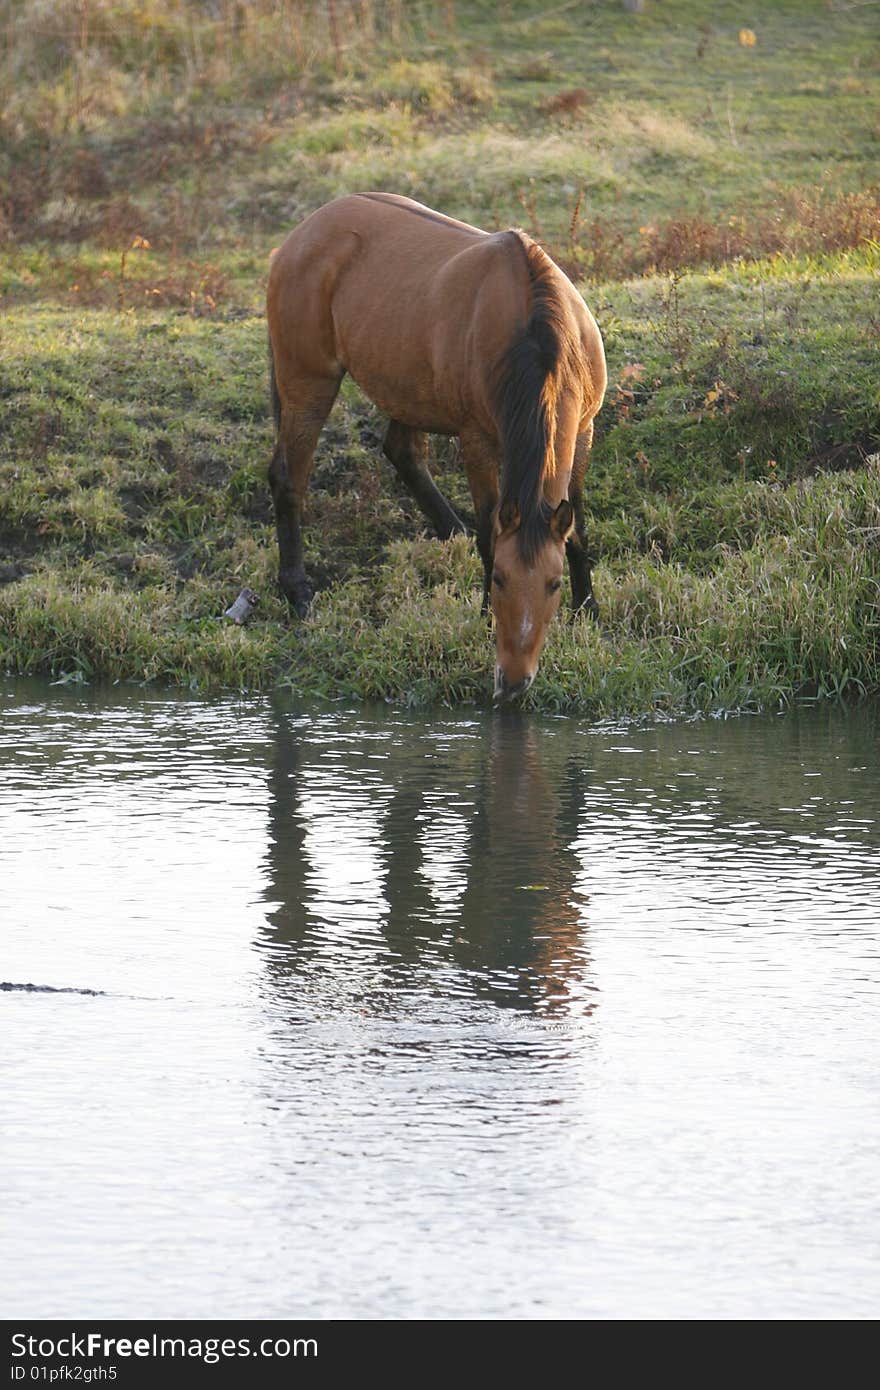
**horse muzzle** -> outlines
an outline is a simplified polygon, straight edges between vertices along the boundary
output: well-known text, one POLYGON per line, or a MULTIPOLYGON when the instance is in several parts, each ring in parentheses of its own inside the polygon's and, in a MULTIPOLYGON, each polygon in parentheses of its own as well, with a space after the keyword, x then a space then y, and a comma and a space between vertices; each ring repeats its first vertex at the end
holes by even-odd
POLYGON ((495 665, 494 703, 499 704, 505 703, 526 692, 532 684, 534 679, 534 674, 527 675, 517 683, 511 683, 500 665, 495 665))

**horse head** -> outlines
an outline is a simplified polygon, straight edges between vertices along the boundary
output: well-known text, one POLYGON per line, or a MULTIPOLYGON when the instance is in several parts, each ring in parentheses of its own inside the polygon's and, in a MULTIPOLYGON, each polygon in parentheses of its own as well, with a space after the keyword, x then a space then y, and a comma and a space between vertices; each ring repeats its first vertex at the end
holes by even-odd
POLYGON ((566 541, 572 531, 574 518, 571 503, 564 498, 547 516, 542 513, 538 526, 532 525, 524 532, 520 510, 515 501, 507 500, 500 505, 495 525, 494 561, 491 579, 491 603, 496 629, 495 700, 501 702, 527 690, 534 680, 548 627, 560 604, 566 541))

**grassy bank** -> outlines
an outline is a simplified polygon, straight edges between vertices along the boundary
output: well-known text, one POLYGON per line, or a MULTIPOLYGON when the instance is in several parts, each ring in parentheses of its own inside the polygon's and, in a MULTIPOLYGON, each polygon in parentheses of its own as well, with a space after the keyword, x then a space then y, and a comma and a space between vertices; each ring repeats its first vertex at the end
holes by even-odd
MULTIPOLYGON (((880 394, 876 369, 878 244, 875 109, 880 53, 868 11, 817 4, 766 4, 758 21, 693 0, 664 0, 631 17, 620 6, 444 5, 93 4, 36 3, 5 7, 0 156, 0 286, 6 311, 0 344, 0 668, 70 679, 136 679, 426 701, 488 700, 492 644, 479 614, 479 566, 471 543, 430 541, 377 449, 383 421, 348 382, 316 454, 306 544, 319 597, 306 624, 292 623, 273 586, 274 557, 265 474, 269 446, 261 305, 267 254, 297 217, 339 191, 370 185, 399 189, 486 225, 520 223, 539 235, 580 282, 605 334, 611 376, 587 492, 604 628, 557 623, 530 699, 537 707, 607 713, 758 706, 803 695, 877 694, 880 561, 880 394), (243 631, 218 618, 244 583, 262 595, 256 619, 243 631)), ((443 487, 466 512, 466 488, 449 445, 437 445, 434 463, 443 487)))

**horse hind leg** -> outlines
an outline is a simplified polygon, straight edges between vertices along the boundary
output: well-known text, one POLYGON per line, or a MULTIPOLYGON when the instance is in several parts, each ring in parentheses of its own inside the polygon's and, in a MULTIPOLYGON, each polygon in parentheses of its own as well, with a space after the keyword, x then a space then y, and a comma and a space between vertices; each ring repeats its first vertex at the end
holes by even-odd
POLYGON ((285 384, 283 395, 273 381, 272 387, 277 429, 276 444, 269 470, 269 479, 274 507, 279 554, 279 586, 300 618, 305 616, 313 594, 305 573, 302 538, 302 519, 304 500, 317 441, 335 400, 342 378, 342 373, 333 378, 313 378, 285 384))
POLYGON ((427 435, 391 419, 383 443, 383 451, 401 479, 440 538, 445 539, 458 532, 465 532, 466 527, 434 482, 427 465, 427 435))
POLYGON ((476 544, 483 564, 484 578, 481 612, 485 617, 489 615, 494 546, 493 520, 499 497, 499 473, 500 467, 497 446, 477 429, 469 428, 462 433, 461 440, 463 461, 467 475, 476 518, 476 544))

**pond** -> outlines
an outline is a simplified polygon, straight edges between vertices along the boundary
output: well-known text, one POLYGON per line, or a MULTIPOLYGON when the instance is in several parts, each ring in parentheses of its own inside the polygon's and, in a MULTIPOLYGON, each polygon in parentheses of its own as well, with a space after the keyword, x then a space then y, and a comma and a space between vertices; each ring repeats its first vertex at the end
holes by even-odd
POLYGON ((616 726, 485 711, 423 713, 115 688, 98 690, 0 681, 0 868, 3 1180, 7 1233, 2 1298, 4 1316, 474 1318, 649 1317, 874 1317, 878 1300, 880 792, 877 709, 807 709, 780 716, 616 726))

